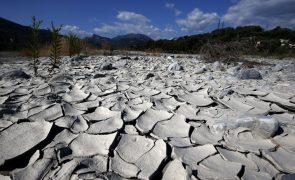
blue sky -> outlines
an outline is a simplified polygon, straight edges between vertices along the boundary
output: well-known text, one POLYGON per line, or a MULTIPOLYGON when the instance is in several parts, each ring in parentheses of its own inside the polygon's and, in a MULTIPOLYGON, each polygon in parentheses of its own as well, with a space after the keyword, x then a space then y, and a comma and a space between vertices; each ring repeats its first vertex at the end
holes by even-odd
POLYGON ((225 22, 225 26, 237 26, 254 24, 259 25, 265 28, 271 28, 277 26, 295 28, 295 0, 181 0, 108 0, 106 1, 92 0, 1 0, 0 16, 24 25, 29 25, 31 20, 31 16, 35 15, 39 19, 44 21, 42 28, 48 28, 52 20, 56 25, 63 24, 63 33, 73 32, 83 36, 89 36, 94 33, 103 36, 112 37, 120 34, 135 33, 139 33, 146 34, 155 39, 164 38, 170 38, 206 32, 210 31, 217 27, 219 19, 225 22))

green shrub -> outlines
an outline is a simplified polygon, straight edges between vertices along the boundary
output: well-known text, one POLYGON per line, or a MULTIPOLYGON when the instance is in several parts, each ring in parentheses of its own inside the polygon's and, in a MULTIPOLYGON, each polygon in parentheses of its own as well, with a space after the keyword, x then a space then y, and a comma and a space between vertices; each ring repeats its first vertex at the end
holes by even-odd
POLYGON ((80 40, 78 36, 74 34, 70 33, 67 37, 67 39, 69 50, 69 56, 71 57, 76 54, 79 55, 80 55, 81 52, 83 47, 82 40, 80 40))
POLYGON ((52 21, 51 25, 51 29, 50 29, 52 36, 52 41, 51 45, 50 56, 49 56, 51 61, 52 67, 50 70, 51 72, 54 68, 58 68, 58 66, 60 63, 61 56, 60 58, 62 46, 61 35, 60 37, 59 33, 62 27, 62 25, 58 26, 60 27, 55 27, 52 21))
POLYGON ((42 22, 41 20, 36 20, 36 18, 34 15, 32 18, 32 23, 31 27, 32 29, 32 33, 30 45, 30 53, 33 61, 34 75, 37 76, 37 72, 38 68, 37 63, 38 65, 38 60, 40 52, 39 32, 39 28, 42 22))

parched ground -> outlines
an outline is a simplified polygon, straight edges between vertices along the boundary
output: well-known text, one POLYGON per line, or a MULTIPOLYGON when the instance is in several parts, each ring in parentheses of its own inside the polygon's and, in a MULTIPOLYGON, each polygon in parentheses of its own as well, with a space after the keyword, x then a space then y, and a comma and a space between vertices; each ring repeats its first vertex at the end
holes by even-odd
POLYGON ((189 179, 291 179, 295 177, 295 62, 259 59, 254 61, 268 62, 250 69, 248 65, 241 63, 233 64, 203 63, 196 57, 185 57, 180 58, 141 56, 137 57, 103 56, 95 56, 74 60, 67 57, 62 58, 62 64, 52 73, 48 74, 49 58, 42 58, 39 67, 39 77, 33 77, 33 70, 28 61, 21 60, 10 62, 4 61, 0 68, 0 179, 72 179, 189 179))

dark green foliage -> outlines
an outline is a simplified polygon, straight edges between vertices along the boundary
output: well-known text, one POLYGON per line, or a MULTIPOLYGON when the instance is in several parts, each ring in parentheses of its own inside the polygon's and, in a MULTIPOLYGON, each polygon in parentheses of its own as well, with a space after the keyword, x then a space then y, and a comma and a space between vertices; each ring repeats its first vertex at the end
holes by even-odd
POLYGON ((31 25, 32 30, 32 34, 30 48, 32 59, 33 59, 34 75, 37 76, 37 71, 38 67, 37 66, 40 50, 39 33, 39 29, 42 22, 43 21, 38 21, 34 15, 32 18, 32 27, 31 25))
POLYGON ((83 43, 82 40, 80 40, 78 36, 74 34, 70 33, 67 37, 67 39, 69 50, 69 56, 71 57, 76 54, 79 55, 80 55, 81 52, 83 47, 83 43))
POLYGON ((51 46, 50 56, 49 56, 51 61, 52 67, 51 71, 52 70, 55 68, 58 68, 58 66, 60 62, 61 56, 60 58, 62 45, 61 40, 61 35, 60 37, 59 33, 62 27, 62 25, 58 26, 60 27, 55 27, 52 21, 51 26, 52 41, 51 46))
POLYGON ((246 26, 242 27, 233 28, 229 27, 221 29, 217 29, 209 33, 200 34, 196 35, 180 37, 176 39, 168 40, 162 40, 152 41, 148 42, 145 46, 138 50, 151 50, 159 49, 164 52, 171 53, 199 53, 203 46, 206 50, 208 43, 212 45, 221 44, 234 43, 239 42, 240 45, 237 48, 241 54, 250 55, 260 55, 273 56, 280 55, 284 54, 290 56, 295 56, 295 49, 288 46, 282 47, 280 43, 280 39, 288 39, 290 44, 295 44, 295 31, 290 29, 285 28, 277 27, 271 30, 264 30, 259 26, 246 26), (257 46, 257 42, 261 42, 261 46, 257 46))

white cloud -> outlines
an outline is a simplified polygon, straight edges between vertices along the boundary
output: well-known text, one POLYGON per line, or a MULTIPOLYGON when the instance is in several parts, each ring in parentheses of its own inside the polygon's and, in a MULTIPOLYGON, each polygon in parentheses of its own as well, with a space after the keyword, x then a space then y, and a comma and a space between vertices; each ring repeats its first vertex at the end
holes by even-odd
POLYGON ((205 13, 200 10, 201 9, 196 8, 191 12, 189 13, 185 19, 177 19, 176 22, 181 28, 182 31, 191 32, 201 32, 211 25, 216 24, 217 24, 219 17, 217 14, 218 13, 205 13))
POLYGON ((94 32, 105 36, 113 36, 122 34, 133 33, 138 33, 147 35, 154 39, 165 38, 169 36, 171 36, 172 31, 166 31, 152 25, 150 20, 146 17, 144 15, 126 11, 122 11, 118 13, 116 22, 109 24, 102 24, 102 26, 95 28, 94 27, 94 32))
POLYGON ((166 28, 165 27, 164 32, 171 33, 175 32, 177 31, 172 28, 166 28))
POLYGON ((80 37, 82 37, 91 36, 93 33, 82 30, 77 26, 71 25, 66 25, 64 26, 63 26, 61 30, 61 34, 68 35, 66 34, 72 33, 78 35, 80 37))
POLYGON ((150 22, 150 20, 144 16, 143 15, 132 12, 126 11, 122 11, 118 13, 117 18, 122 21, 130 21, 140 23, 146 23, 150 22))
POLYGON ((139 23, 130 23, 116 22, 112 24, 104 24, 100 27, 94 29, 94 30, 96 33, 114 35, 118 35, 124 33, 139 33, 148 35, 154 38, 156 38, 158 37, 160 33, 160 29, 152 25, 139 23))
POLYGON ((243 25, 255 24, 265 26, 269 28, 276 26, 281 26, 295 28, 295 0, 240 0, 229 8, 227 12, 223 17, 223 20, 227 23, 234 26, 243 25))
POLYGON ((171 3, 166 3, 165 6, 167 8, 173 11, 174 11, 175 15, 178 16, 182 13, 182 12, 175 7, 175 4, 171 3))

